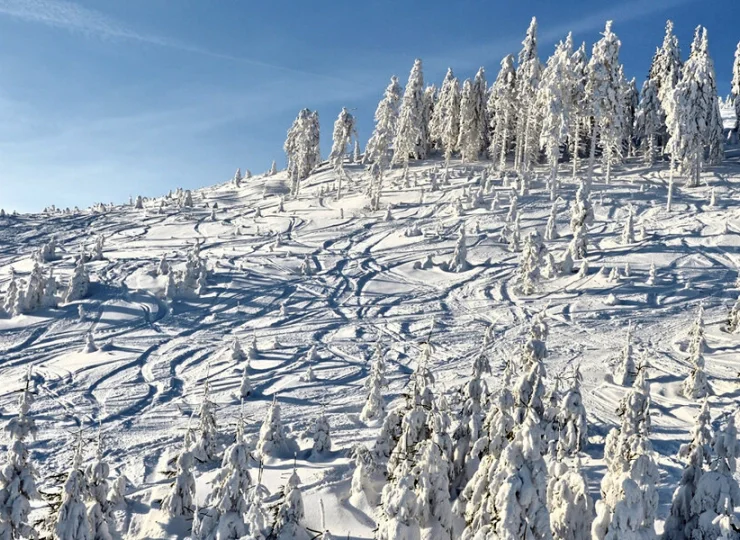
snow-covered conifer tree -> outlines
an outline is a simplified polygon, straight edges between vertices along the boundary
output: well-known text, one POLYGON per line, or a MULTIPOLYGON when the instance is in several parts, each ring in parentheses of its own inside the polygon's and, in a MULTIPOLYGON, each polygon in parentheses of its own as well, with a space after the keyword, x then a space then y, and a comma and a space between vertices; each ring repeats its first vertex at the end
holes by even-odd
POLYGON ((582 472, 579 459, 577 457, 571 466, 561 460, 556 461, 550 465, 547 492, 548 508, 550 512, 550 525, 554 540, 583 540, 588 539, 593 518, 593 501, 589 493, 588 486, 582 472))
POLYGON ((375 540, 419 540, 421 532, 418 513, 419 501, 414 489, 415 485, 415 478, 408 463, 405 459, 400 465, 396 475, 383 488, 380 507, 380 513, 375 534, 375 540))
POLYGON ((233 178, 233 182, 235 187, 237 187, 237 188, 241 186, 241 181, 242 181, 244 177, 243 176, 240 168, 237 168, 237 169, 233 178))
POLYGON ((109 486, 108 477, 110 473, 110 467, 103 457, 102 433, 98 432, 98 445, 96 457, 85 469, 88 491, 89 501, 87 513, 93 540, 112 540, 111 531, 112 525, 109 520, 109 504, 108 500, 109 486))
POLYGON ((628 213, 624 224, 621 237, 621 241, 622 245, 626 245, 633 244, 635 240, 634 235, 634 228, 633 209, 631 205, 628 209, 628 213))
POLYGON ((413 472, 416 477, 416 491, 417 495, 419 523, 425 538, 432 540, 451 540, 451 534, 453 517, 450 500, 449 475, 450 465, 447 456, 443 453, 442 448, 431 440, 420 443, 418 450, 418 456, 413 472))
POLYGON ((552 205, 546 226, 544 236, 544 240, 554 240, 557 236, 557 211, 558 203, 556 200, 552 205))
POLYGON ((429 131, 431 144, 436 149, 444 149, 442 138, 444 127, 448 120, 448 115, 455 113, 455 111, 449 108, 450 102, 450 94, 453 90, 453 86, 455 79, 452 68, 448 68, 446 75, 441 86, 429 125, 429 131))
POLYGON ((291 190, 293 196, 297 195, 300 182, 310 174, 320 162, 320 132, 318 114, 307 109, 302 109, 288 132, 284 147, 287 156, 289 177, 292 181, 291 190))
POLYGON ((365 387, 368 393, 365 404, 360 414, 360 419, 365 422, 376 421, 383 416, 385 409, 385 405, 382 394, 383 389, 387 384, 387 380, 385 376, 385 370, 386 366, 382 349, 378 343, 372 358, 369 376, 365 383, 365 387))
POLYGON ((294 472, 289 478, 284 490, 284 494, 281 500, 276 507, 276 513, 271 533, 269 538, 276 540, 308 540, 313 537, 308 532, 302 524, 305 514, 303 501, 301 492, 298 486, 299 482, 298 477, 294 472))
POLYGON ((298 447, 294 440, 287 436, 281 419, 280 410, 280 406, 277 400, 275 396, 260 429, 256 450, 258 456, 263 459, 270 457, 285 459, 291 458, 298 449, 298 447))
POLYGON ((343 108, 334 124, 333 137, 333 144, 329 159, 330 162, 337 172, 338 177, 337 198, 341 198, 341 189, 343 173, 343 165, 346 154, 347 147, 351 142, 352 137, 357 138, 354 118, 345 107, 343 108))
POLYGON ((60 540, 94 540, 88 519, 84 502, 88 489, 88 485, 82 465, 82 455, 81 432, 78 441, 78 446, 73 459, 73 463, 63 487, 61 502, 57 512, 54 530, 54 538, 60 540))
POLYGON ((635 114, 635 131, 641 147, 645 162, 649 165, 653 165, 657 152, 657 139, 663 127, 664 122, 661 103, 658 97, 658 87, 656 81, 651 78, 647 78, 642 87, 640 101, 635 114))
MULTIPOLYGON (((449 165, 452 155, 458 148, 458 142, 460 131, 460 107, 461 93, 458 79, 453 77, 449 83, 445 80, 446 85, 442 88, 435 112, 439 117, 434 121, 440 123, 434 127, 439 130, 439 143, 444 152, 445 164, 445 176, 449 175, 449 165)), ((451 69, 447 74, 451 74, 451 69)))
POLYGON ((426 157, 425 151, 428 145, 429 134, 423 122, 424 96, 424 83, 421 59, 416 59, 410 74, 401 103, 397 125, 397 129, 393 143, 393 164, 404 164, 404 175, 407 175, 409 160, 412 156, 416 159, 422 159, 426 157))
POLYGON ((669 140, 665 150, 671 155, 672 164, 678 165, 678 171, 687 177, 687 184, 693 187, 698 186, 701 171, 704 161, 705 148, 708 148, 708 158, 710 163, 716 160, 721 153, 721 125, 713 64, 708 52, 707 30, 697 26, 690 56, 682 70, 681 77, 670 96, 665 102, 669 140))
POLYGON ((515 160, 517 170, 528 170, 535 160, 538 147, 537 138, 538 134, 535 98, 542 70, 542 66, 537 54, 537 19, 533 17, 527 31, 525 38, 522 43, 523 47, 518 56, 518 65, 516 73, 517 97, 518 102, 516 124, 516 141, 517 153, 515 160))
POLYGON ((433 146, 430 129, 433 113, 438 99, 436 85, 431 85, 424 88, 422 115, 422 132, 428 133, 425 142, 426 147, 424 149, 425 155, 428 155, 432 151, 433 146))
POLYGON ((26 380, 26 385, 20 396, 17 416, 10 419, 4 428, 9 438, 5 463, 0 470, 0 539, 37 538, 37 532, 29 521, 29 514, 31 510, 30 502, 40 498, 35 482, 36 472, 31 460, 26 440, 30 436, 35 437, 36 431, 35 421, 30 412, 32 401, 30 389, 30 372, 26 380))
POLYGON ((533 231, 526 235, 522 249, 517 277, 518 288, 521 293, 525 295, 530 295, 534 293, 537 288, 540 279, 544 253, 546 250, 542 243, 541 237, 537 231, 533 231))
POLYGON ((573 376, 573 382, 563 398, 561 408, 558 417, 558 422, 560 429, 559 448, 564 452, 570 455, 574 455, 583 450, 588 443, 588 425, 585 408, 583 403, 580 386, 582 381, 582 377, 579 367, 576 367, 573 376))
POLYGON ((447 266, 447 270, 451 272, 463 272, 469 269, 469 264, 467 260, 467 252, 465 228, 464 222, 460 227, 455 249, 451 258, 447 266))
POLYGON ((591 145, 589 159, 588 180, 590 184, 593 174, 597 139, 601 141, 606 169, 606 182, 609 183, 611 163, 621 157, 621 144, 624 131, 624 118, 623 81, 619 61, 620 42, 612 30, 612 21, 607 21, 602 38, 593 46, 592 55, 587 68, 586 97, 591 107, 591 114, 594 119, 594 128, 591 138, 591 145))
POLYGON ((574 77, 572 70, 571 57, 573 53, 572 37, 570 33, 564 43, 560 42, 556 47, 554 54, 549 58, 546 66, 542 73, 536 96, 536 105, 542 118, 542 128, 539 139, 540 147, 545 151, 550 168, 550 198, 553 202, 557 198, 558 189, 557 170, 560 157, 561 146, 565 141, 570 131, 573 119, 572 94, 570 85, 574 77))
POLYGON ((572 175, 575 181, 580 161, 579 156, 581 149, 581 135, 587 121, 590 121, 590 105, 587 100, 586 92, 587 70, 587 60, 586 45, 584 41, 579 48, 575 50, 570 60, 570 73, 572 77, 570 84, 570 100, 572 107, 572 111, 571 132, 569 136, 571 158, 572 160, 572 175))
POLYGON ((186 444, 178 456, 176 462, 176 472, 173 484, 164 500, 162 502, 162 507, 170 516, 175 517, 179 516, 186 517, 192 516, 194 512, 195 484, 195 480, 192 470, 194 463, 193 456, 187 444, 187 435, 186 437, 186 444))
POLYGON ((479 126, 479 111, 477 110, 478 98, 473 84, 469 79, 464 82, 462 90, 460 104, 459 137, 456 145, 460 150, 463 161, 474 161, 478 159, 482 148, 481 132, 479 126))
POLYGON ((684 396, 690 399, 700 399, 705 397, 709 391, 709 386, 706 374, 704 370, 705 363, 703 353, 705 345, 705 341, 703 315, 703 308, 700 307, 697 318, 690 333, 690 340, 689 350, 691 366, 691 370, 688 376, 683 382, 682 389, 684 396))
POLYGON ((192 450, 194 457, 202 462, 209 462, 218 459, 218 428, 215 413, 215 405, 210 398, 210 385, 208 379, 206 379, 203 398, 199 410, 199 431, 198 438, 192 450))
POLYGON ((681 445, 678 452, 679 458, 686 460, 679 484, 674 493, 669 516, 666 520, 662 540, 691 540, 690 532, 698 526, 698 516, 692 513, 691 503, 696 493, 698 483, 711 461, 712 427, 708 403, 705 399, 692 431, 692 438, 688 443, 681 445))
POLYGON ((252 483, 249 471, 249 448, 243 439, 243 427, 241 417, 237 429, 236 442, 228 447, 224 453, 221 467, 212 482, 213 489, 207 498, 207 507, 204 511, 200 511, 193 524, 193 535, 196 540, 238 539, 244 537, 247 533, 247 527, 244 518, 248 508, 248 492, 252 483))
POLYGON ((313 441, 312 450, 312 455, 316 456, 327 453, 331 451, 332 444, 330 432, 330 425, 323 409, 313 422, 310 430, 313 441))
MULTIPOLYGON (((734 414, 730 414, 726 425, 714 436, 712 446, 714 454, 710 470, 702 474, 697 484, 695 493, 691 503, 691 514, 696 517, 687 524, 687 538, 694 540, 708 540, 720 537, 721 532, 720 527, 723 517, 732 516, 735 507, 740 506, 740 487, 734 475, 736 470, 736 461, 740 454, 740 446, 737 439, 737 432, 734 414)), ((737 538, 739 534, 735 533, 731 538, 737 538)))
POLYGON ((740 138, 740 42, 738 42, 734 57, 733 69, 732 70, 731 92, 731 96, 733 100, 735 116, 736 116, 736 133, 740 138))
POLYGON ((398 118, 398 111, 401 93, 401 88, 397 78, 393 76, 389 85, 386 89, 383 98, 379 103, 375 113, 375 127, 372 135, 366 146, 364 160, 371 164, 371 171, 380 184, 383 174, 390 164, 390 148, 396 133, 398 118))
POLYGON ((603 540, 614 538, 654 538, 654 524, 658 502, 656 484, 659 479, 658 469, 652 456, 652 448, 648 438, 650 426, 649 406, 650 400, 645 367, 639 373, 632 390, 623 398, 617 411, 621 420, 619 428, 612 429, 605 441, 604 456, 608 469, 602 480, 601 487, 602 498, 596 505, 597 515, 592 527, 592 540, 603 540))
POLYGON ((637 369, 634 360, 632 337, 632 323, 630 322, 627 333, 624 347, 622 349, 619 359, 619 366, 617 369, 617 383, 625 386, 633 386, 637 373, 637 369))
POLYGON ((517 99, 516 94, 517 89, 516 78, 516 72, 513 55, 508 55, 502 59, 500 70, 491 90, 487 106, 491 132, 490 144, 488 151, 491 159, 497 166, 499 170, 504 170, 506 165, 506 159, 514 132, 516 116, 517 99))

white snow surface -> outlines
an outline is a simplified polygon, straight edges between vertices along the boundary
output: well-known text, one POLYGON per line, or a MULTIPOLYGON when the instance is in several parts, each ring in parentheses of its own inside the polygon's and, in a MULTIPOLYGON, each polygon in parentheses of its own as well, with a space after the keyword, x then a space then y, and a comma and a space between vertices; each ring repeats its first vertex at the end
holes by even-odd
MULTIPOLYGON (((372 443, 379 427, 359 420, 375 341, 388 348, 385 399, 390 410, 408 382, 424 343, 431 342, 435 393, 446 393, 454 411, 488 326, 495 324, 495 337, 488 351, 494 373, 484 377, 491 391, 498 391, 506 359, 517 355, 533 314, 545 309, 550 329, 546 365, 549 382, 580 364, 590 433, 582 465, 592 497, 599 499, 604 437, 617 422, 614 408, 627 389, 612 382, 630 320, 637 352, 648 362, 652 399, 652 440, 660 473, 658 518, 664 521, 684 463, 675 458, 681 443, 687 442, 701 403, 682 397, 681 383, 689 371, 687 334, 700 303, 704 305, 707 343, 705 354, 712 418, 735 411, 740 384, 740 337, 721 330, 739 291, 735 285, 740 263, 740 151, 728 149, 726 162, 702 174, 702 186, 674 189, 672 212, 665 211, 668 171, 664 163, 649 169, 633 160, 614 170, 610 186, 597 174, 591 193, 596 219, 589 229, 589 274, 542 279, 535 294, 522 296, 514 285, 519 257, 499 238, 512 191, 492 172, 494 191, 484 194, 485 204, 458 216, 453 207, 465 189, 475 190, 486 162, 467 164, 451 161, 450 184, 431 192, 429 175, 442 161, 411 162, 407 187, 398 168, 387 173, 379 211, 370 212, 364 190, 370 176, 360 165, 346 164, 342 200, 331 198, 336 173, 325 163, 302 183, 298 199, 285 199, 283 213, 276 212, 289 188, 285 171, 192 191, 193 208, 179 208, 174 199, 145 199, 142 210, 130 205, 64 215, 58 212, 0 217, 0 290, 7 288, 12 267, 21 279, 32 269, 34 251, 56 235, 57 259, 44 264, 66 288, 82 246, 91 250, 98 235, 105 237, 104 260, 86 263, 92 285, 86 299, 12 318, 0 316, 0 405, 4 421, 13 416, 27 369, 31 365, 38 436, 30 445, 42 492, 60 488, 51 476, 65 472, 75 449, 74 433, 82 423, 88 463, 93 457, 100 423, 113 478, 123 473, 130 480, 126 509, 115 513, 121 538, 183 538, 183 523, 169 522, 158 506, 172 482, 161 473, 180 451, 187 426, 197 428, 197 413, 207 376, 218 420, 221 450, 232 443, 240 409, 239 388, 246 359, 236 362, 229 351, 235 337, 245 350, 255 334, 259 357, 248 361, 253 392, 243 403, 246 437, 255 438, 275 394, 289 435, 301 445, 296 461, 309 529, 321 531, 320 499, 326 508, 326 527, 337 537, 372 538, 375 521, 372 508, 354 508, 348 499, 352 471, 347 451, 358 442, 372 443), (155 272, 163 254, 175 270, 183 267, 187 252, 198 241, 209 271, 207 289, 200 298, 163 299, 167 278, 155 272), (332 450, 316 457, 305 434, 322 407, 331 426, 332 450), (468 269, 455 273, 443 270, 465 225, 468 269), (619 241, 630 204, 636 229, 648 234, 627 246, 619 241), (88 331, 98 345, 111 341, 108 350, 82 353, 88 331), (314 380, 301 379, 308 366, 307 353, 315 343, 314 380), (308 276, 300 271, 307 254, 315 269, 308 276), (655 284, 646 285, 650 263, 656 264, 655 284), (413 223, 424 232, 417 237, 403 234, 413 223), (614 266, 622 276, 616 282, 605 277, 614 266), (393 220, 384 220, 387 204, 393 204, 393 220), (715 188, 717 205, 709 207, 710 189, 715 188), (492 212, 489 205, 496 193, 501 204, 492 212), (434 268, 420 265, 431 254, 434 268), (217 202, 216 221, 211 220, 211 207, 217 202)), ((518 196, 522 233, 545 228, 551 205, 542 167, 528 194, 518 196)), ((293 469, 293 460, 269 460, 262 480, 275 500, 293 469)), ((560 204, 556 239, 544 243, 559 262, 570 240, 568 205, 560 204)), ((197 501, 203 504, 219 463, 196 465, 197 501)), ((561 197, 573 201, 577 185, 568 176, 561 179, 561 197)), ((45 508, 37 501, 35 513, 41 518, 45 508)))

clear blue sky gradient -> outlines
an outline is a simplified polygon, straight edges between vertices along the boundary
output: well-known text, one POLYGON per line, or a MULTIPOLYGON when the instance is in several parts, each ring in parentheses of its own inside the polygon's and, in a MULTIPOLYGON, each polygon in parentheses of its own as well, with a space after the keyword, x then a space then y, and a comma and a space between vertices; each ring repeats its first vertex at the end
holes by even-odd
POLYGON ((674 19, 683 57, 687 56, 694 26, 707 25, 721 96, 729 93, 732 59, 740 34, 740 6, 738 0, 518 1, 353 1, 141 0, 0 0, 0 207, 32 212, 48 205, 83 207, 98 201, 122 202, 132 195, 158 196, 178 186, 192 188, 227 180, 238 166, 264 172, 274 158, 283 166, 282 146, 287 128, 301 107, 320 111, 324 156, 329 150, 332 124, 342 106, 355 109, 362 146, 371 133, 373 112, 390 76, 396 74, 404 84, 414 58, 423 58, 426 83, 439 83, 449 65, 460 78, 470 77, 483 65, 491 83, 505 54, 517 52, 531 16, 539 18, 540 54, 543 62, 569 30, 590 48, 608 18, 614 20, 614 29, 622 41, 621 58, 628 76, 643 80, 655 48, 661 43, 666 18, 674 19))

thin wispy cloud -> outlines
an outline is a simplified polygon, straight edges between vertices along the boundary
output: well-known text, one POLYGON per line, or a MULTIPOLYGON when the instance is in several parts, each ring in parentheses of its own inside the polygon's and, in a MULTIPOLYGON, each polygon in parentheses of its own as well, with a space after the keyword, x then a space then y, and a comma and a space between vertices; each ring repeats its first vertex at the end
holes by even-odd
POLYGON ((103 39, 132 41, 245 64, 257 67, 296 74, 322 78, 347 83, 347 79, 340 79, 331 75, 313 72, 241 56, 215 52, 198 46, 161 36, 142 33, 102 13, 66 0, 0 0, 0 14, 15 19, 61 29, 91 37, 103 39))

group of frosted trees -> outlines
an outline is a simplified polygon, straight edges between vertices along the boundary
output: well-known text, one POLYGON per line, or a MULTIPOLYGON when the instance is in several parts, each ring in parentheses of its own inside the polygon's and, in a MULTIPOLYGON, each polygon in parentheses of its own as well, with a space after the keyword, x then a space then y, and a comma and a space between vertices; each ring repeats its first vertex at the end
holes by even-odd
POLYGON ((7 286, 1 307, 7 315, 12 316, 34 312, 40 309, 57 307, 60 299, 64 302, 70 302, 87 297, 90 280, 85 264, 86 259, 85 254, 80 255, 77 259, 72 273, 66 288, 60 291, 60 286, 51 269, 47 272, 42 262, 49 262, 56 259, 55 251, 56 241, 53 237, 50 242, 44 245, 39 251, 30 274, 24 279, 18 278, 12 270, 10 280, 7 286))
MULTIPOLYGON (((559 163, 570 160, 575 178, 582 158, 587 159, 587 182, 591 182, 598 157, 607 183, 613 167, 629 155, 640 153, 649 164, 662 156, 668 156, 672 167, 686 176, 689 185, 696 185, 703 165, 715 163, 722 154, 722 128, 713 63, 709 55, 706 28, 697 28, 688 61, 682 63, 672 23, 668 22, 663 43, 658 49, 641 92, 637 90, 634 79, 627 80, 619 58, 620 42, 608 21, 601 38, 593 45, 590 58, 584 44, 576 48, 570 34, 560 43, 544 65, 538 57, 537 22, 533 18, 517 58, 505 56, 493 84, 489 87, 482 67, 472 80, 459 81, 450 68, 439 88, 425 85, 421 60, 416 60, 404 89, 393 76, 375 112, 375 126, 362 159, 371 172, 368 192, 376 203, 385 171, 395 164, 402 167, 406 178, 411 160, 423 159, 435 153, 444 157, 447 166, 454 155, 467 162, 489 158, 500 171, 510 166, 527 182, 535 165, 545 160, 549 168, 548 183, 553 201, 557 196, 559 163)), ((318 164, 318 119, 315 113, 303 109, 289 131, 285 147, 293 185, 318 164)), ((341 172, 346 149, 354 130, 354 118, 343 108, 334 126, 334 141, 330 161, 341 172)), ((740 110, 740 44, 733 70, 732 95, 736 109, 740 110)))
POLYGON ((37 430, 31 408, 33 402, 29 375, 25 388, 20 395, 17 415, 11 418, 5 427, 9 440, 5 462, 0 471, 0 539, 38 538, 41 531, 54 540, 112 540, 113 522, 113 512, 123 503, 126 486, 126 478, 120 475, 113 482, 109 481, 110 467, 104 457, 104 449, 99 435, 96 455, 88 464, 84 465, 81 432, 78 436, 75 453, 59 493, 51 496, 50 513, 40 526, 30 520, 31 507, 42 498, 37 488, 38 470, 32 461, 27 439, 35 436, 37 430))
MULTIPOLYGON (((582 376, 577 366, 564 377, 549 378, 545 368, 548 328, 542 313, 532 319, 526 342, 521 347, 516 361, 506 363, 498 392, 489 391, 485 376, 492 373, 486 355, 494 339, 492 330, 485 333, 481 354, 472 359, 471 378, 460 388, 459 406, 453 410, 445 396, 435 394, 430 347, 422 348, 401 404, 386 412, 381 389, 386 385, 384 351, 376 344, 366 385, 367 399, 360 419, 381 429, 372 446, 358 445, 353 449, 354 471, 351 483, 351 502, 376 508, 376 539, 489 540, 500 539, 583 540, 654 539, 660 477, 651 443, 650 390, 646 364, 635 362, 631 330, 619 359, 618 382, 628 387, 617 408, 618 425, 609 432, 604 445, 605 474, 602 479, 600 501, 593 503, 582 469, 580 455, 588 444, 588 424, 581 393, 582 376)), ((684 467, 661 539, 672 540, 740 538, 733 511, 740 503, 740 488, 734 477, 739 449, 733 415, 721 415, 717 432, 712 426, 707 396, 707 380, 696 359, 704 344, 702 310, 689 333, 689 351, 695 366, 683 386, 686 397, 697 400, 700 410, 689 442, 681 446, 677 457, 684 467)))

